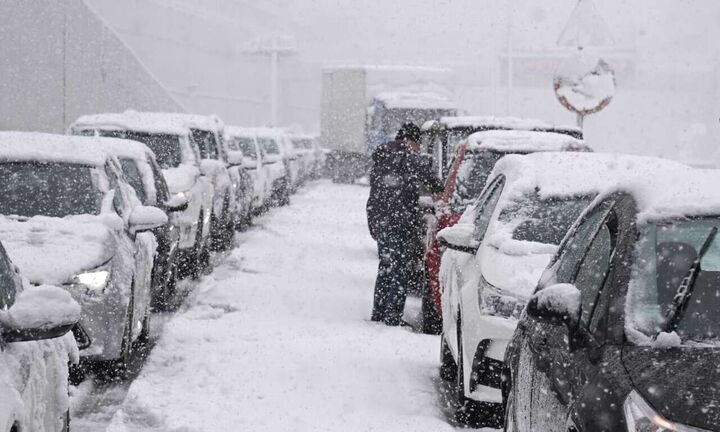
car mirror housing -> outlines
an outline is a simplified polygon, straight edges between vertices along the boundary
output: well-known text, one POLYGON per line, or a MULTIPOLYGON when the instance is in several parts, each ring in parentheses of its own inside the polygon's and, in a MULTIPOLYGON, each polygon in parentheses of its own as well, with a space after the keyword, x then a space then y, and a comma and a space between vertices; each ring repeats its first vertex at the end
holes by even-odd
POLYGON ((249 158, 244 158, 242 165, 243 169, 253 169, 257 168, 257 160, 249 158))
POLYGON ((577 287, 571 284, 555 284, 536 292, 531 298, 527 306, 527 311, 528 315, 540 321, 554 325, 565 325, 570 329, 574 329, 579 325, 581 310, 581 294, 577 287))
POLYGON ((264 164, 273 164, 277 163, 281 161, 281 157, 278 155, 267 155, 264 161, 264 164))
POLYGON ((149 206, 138 206, 131 212, 128 223, 130 230, 133 234, 158 228, 166 224, 168 221, 167 214, 158 208, 149 206))
POLYGON ((164 210, 168 213, 181 212, 187 210, 188 206, 189 206, 189 202, 186 196, 182 195, 176 195, 171 196, 164 204, 164 210))
POLYGON ((242 153, 243 152, 235 151, 229 151, 228 154, 228 163, 232 166, 238 166, 243 164, 243 161, 244 157, 242 153))
POLYGON ((460 223, 453 226, 445 228, 438 233, 437 237, 441 245, 442 245, 452 250, 469 253, 474 255, 477 251, 479 247, 479 243, 473 238, 474 230, 474 225, 470 224, 464 224, 460 223))
POLYGON ((69 293, 63 289, 57 287, 44 285, 36 287, 29 287, 21 292, 13 306, 6 311, 0 311, 0 339, 9 343, 49 339, 63 336, 76 325, 80 317, 80 306, 74 301, 69 293))

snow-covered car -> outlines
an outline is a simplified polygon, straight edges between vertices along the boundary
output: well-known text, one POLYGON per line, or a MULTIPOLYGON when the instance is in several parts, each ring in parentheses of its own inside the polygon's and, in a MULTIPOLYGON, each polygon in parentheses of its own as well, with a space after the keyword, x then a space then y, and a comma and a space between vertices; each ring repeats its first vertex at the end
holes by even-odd
POLYGON ((540 128, 543 123, 532 121, 522 122, 519 118, 492 122, 488 119, 474 123, 474 127, 496 128, 474 133, 459 143, 442 192, 432 197, 431 213, 428 218, 424 259, 427 286, 422 295, 422 307, 423 329, 425 333, 437 334, 441 331, 442 311, 438 275, 442 250, 437 238, 437 232, 456 223, 467 206, 476 199, 485 186, 489 175, 497 161, 506 154, 525 154, 537 152, 554 152, 591 151, 590 147, 581 140, 575 138, 568 133, 562 133, 539 131, 515 130, 507 129, 512 126, 540 128))
POLYGON ((213 204, 211 219, 211 234, 213 241, 213 246, 218 249, 226 249, 232 245, 235 231, 235 223, 238 217, 236 188, 241 184, 236 171, 227 170, 228 161, 225 147, 223 143, 224 124, 218 117, 192 114, 170 113, 139 113, 155 121, 181 121, 190 131, 193 139, 197 145, 200 152, 200 164, 201 170, 207 177, 211 179, 214 187, 213 204))
POLYGON ((283 132, 275 129, 264 128, 262 129, 258 128, 256 131, 257 140, 263 154, 263 160, 268 168, 270 189, 269 194, 270 199, 269 202, 273 205, 284 205, 288 204, 291 191, 291 171, 286 151, 287 139, 283 132))
POLYGON ((168 223, 152 231, 158 243, 157 250, 155 255, 152 279, 152 307, 162 310, 166 308, 174 298, 178 271, 178 248, 181 222, 176 224, 174 213, 185 211, 189 207, 187 198, 180 196, 171 196, 164 177, 153 152, 145 145, 135 140, 101 140, 97 142, 101 148, 117 158, 119 162, 125 179, 133 188, 138 198, 143 205, 156 207, 164 211, 168 216, 168 223))
POLYGON ((0 234, 11 258, 33 285, 48 284, 65 287, 82 307, 81 321, 72 329, 83 357, 88 360, 108 361, 120 371, 125 367, 132 353, 134 343, 148 336, 150 320, 150 300, 153 259, 157 243, 151 231, 167 223, 168 218, 162 210, 141 204, 131 186, 126 183, 118 160, 101 149, 97 144, 99 140, 117 140, 113 138, 67 136, 35 133, 3 132, 0 136, 0 234))
POLYGON ((270 198, 272 186, 271 170, 266 163, 263 149, 259 146, 256 134, 256 129, 230 126, 225 127, 225 140, 229 149, 228 156, 230 162, 241 166, 251 178, 253 186, 251 204, 254 213, 261 213, 270 203, 270 198))
POLYGON ((29 431, 38 432, 56 432, 69 431, 68 364, 79 361, 77 346, 70 331, 80 318, 80 307, 65 290, 52 286, 33 286, 22 279, 17 268, 13 264, 4 248, 0 242, 0 347, 0 427, 0 431, 7 432, 29 431))
POLYGON ((314 136, 294 134, 289 137, 300 162, 300 183, 304 182, 313 177, 317 169, 316 164, 317 164, 316 160, 317 156, 314 147, 314 136))
POLYGON ((693 169, 666 161, 651 169, 635 168, 631 177, 616 176, 613 186, 605 190, 573 225, 539 281, 505 353, 506 367, 503 371, 503 393, 506 409, 506 431, 720 431, 719 379, 720 347, 719 292, 720 280, 720 189, 720 171, 693 169))
POLYGON ((584 139, 582 129, 576 126, 556 125, 542 120, 516 117, 480 116, 448 116, 426 122, 422 126, 421 148, 423 152, 431 154, 433 158, 433 165, 439 177, 444 180, 449 174, 460 144, 464 142, 470 135, 478 132, 496 130, 517 130, 543 132, 550 132, 567 135, 580 140, 584 139))
POLYGON ((460 402, 457 413, 458 420, 474 425, 499 425, 503 414, 500 376, 506 347, 514 331, 521 312, 544 270, 570 226, 595 196, 611 184, 617 177, 657 166, 659 160, 652 158, 589 153, 551 152, 507 156, 498 161, 482 194, 466 211, 456 225, 440 231, 437 238, 449 249, 443 254, 440 273, 443 317, 441 376, 445 379, 454 380, 460 402))
POLYGON ((210 233, 210 222, 213 209, 214 188, 211 179, 201 172, 200 152, 192 138, 189 128, 182 122, 176 119, 167 118, 157 119, 144 113, 126 112, 89 115, 80 117, 71 126, 68 132, 73 135, 124 138, 140 142, 152 150, 161 169, 169 190, 171 200, 188 200, 188 209, 172 214, 171 221, 179 230, 179 264, 180 276, 198 276, 209 263, 210 233))
POLYGON ((228 128, 225 126, 221 143, 227 156, 227 164, 228 170, 233 181, 233 188, 235 195, 236 206, 235 215, 235 229, 242 230, 251 225, 255 207, 252 205, 255 200, 255 190, 256 184, 254 175, 249 171, 248 166, 255 166, 250 158, 246 158, 236 139, 232 138, 228 135, 228 128))
POLYGON ((278 141, 280 151, 287 174, 288 183, 291 193, 294 193, 299 188, 302 181, 302 159, 301 152, 294 146, 290 135, 285 130, 277 130, 277 143, 278 141))

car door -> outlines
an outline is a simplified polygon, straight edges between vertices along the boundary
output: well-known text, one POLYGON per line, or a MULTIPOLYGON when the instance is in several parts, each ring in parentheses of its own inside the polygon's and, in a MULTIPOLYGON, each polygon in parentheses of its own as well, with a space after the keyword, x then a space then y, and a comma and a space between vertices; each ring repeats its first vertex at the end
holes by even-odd
POLYGON ((540 289, 558 283, 567 283, 575 285, 581 293, 581 316, 578 330, 571 333, 567 326, 537 323, 534 336, 529 342, 534 354, 534 369, 532 401, 532 427, 536 430, 566 430, 569 410, 587 382, 598 373, 599 364, 597 359, 604 342, 604 332, 600 324, 605 322, 599 319, 601 308, 597 307, 609 290, 607 286, 613 257, 617 247, 618 225, 614 198, 600 204, 581 222, 566 243, 561 247, 555 267, 554 277, 542 282, 540 289))

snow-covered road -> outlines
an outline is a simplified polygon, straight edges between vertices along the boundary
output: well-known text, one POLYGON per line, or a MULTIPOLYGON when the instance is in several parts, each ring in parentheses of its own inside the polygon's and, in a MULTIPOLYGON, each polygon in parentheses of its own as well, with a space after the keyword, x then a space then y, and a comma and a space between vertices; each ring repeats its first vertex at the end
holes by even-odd
POLYGON ((377 262, 375 245, 367 233, 364 208, 368 189, 361 186, 340 186, 318 181, 296 195, 290 207, 278 209, 258 220, 255 228, 238 236, 237 247, 223 259, 213 273, 200 281, 181 312, 169 320, 138 378, 133 382, 122 405, 111 421, 110 431, 434 431, 453 430, 444 417, 437 389, 438 337, 418 334, 406 328, 388 328, 368 321, 377 262))

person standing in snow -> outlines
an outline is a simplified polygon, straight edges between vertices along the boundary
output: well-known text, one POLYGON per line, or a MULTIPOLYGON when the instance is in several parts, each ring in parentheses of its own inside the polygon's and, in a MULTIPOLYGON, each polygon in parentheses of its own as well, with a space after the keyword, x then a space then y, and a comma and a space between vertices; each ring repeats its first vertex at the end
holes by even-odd
POLYGON ((424 275, 417 270, 421 268, 423 253, 423 240, 424 226, 419 201, 420 191, 440 192, 444 185, 432 174, 431 161, 419 154, 420 129, 412 123, 406 123, 399 129, 395 140, 378 147, 372 155, 373 165, 370 174, 370 196, 367 203, 367 217, 371 235, 377 241, 380 262, 375 287, 372 321, 381 321, 390 326, 400 325, 409 285, 424 283, 424 275))

